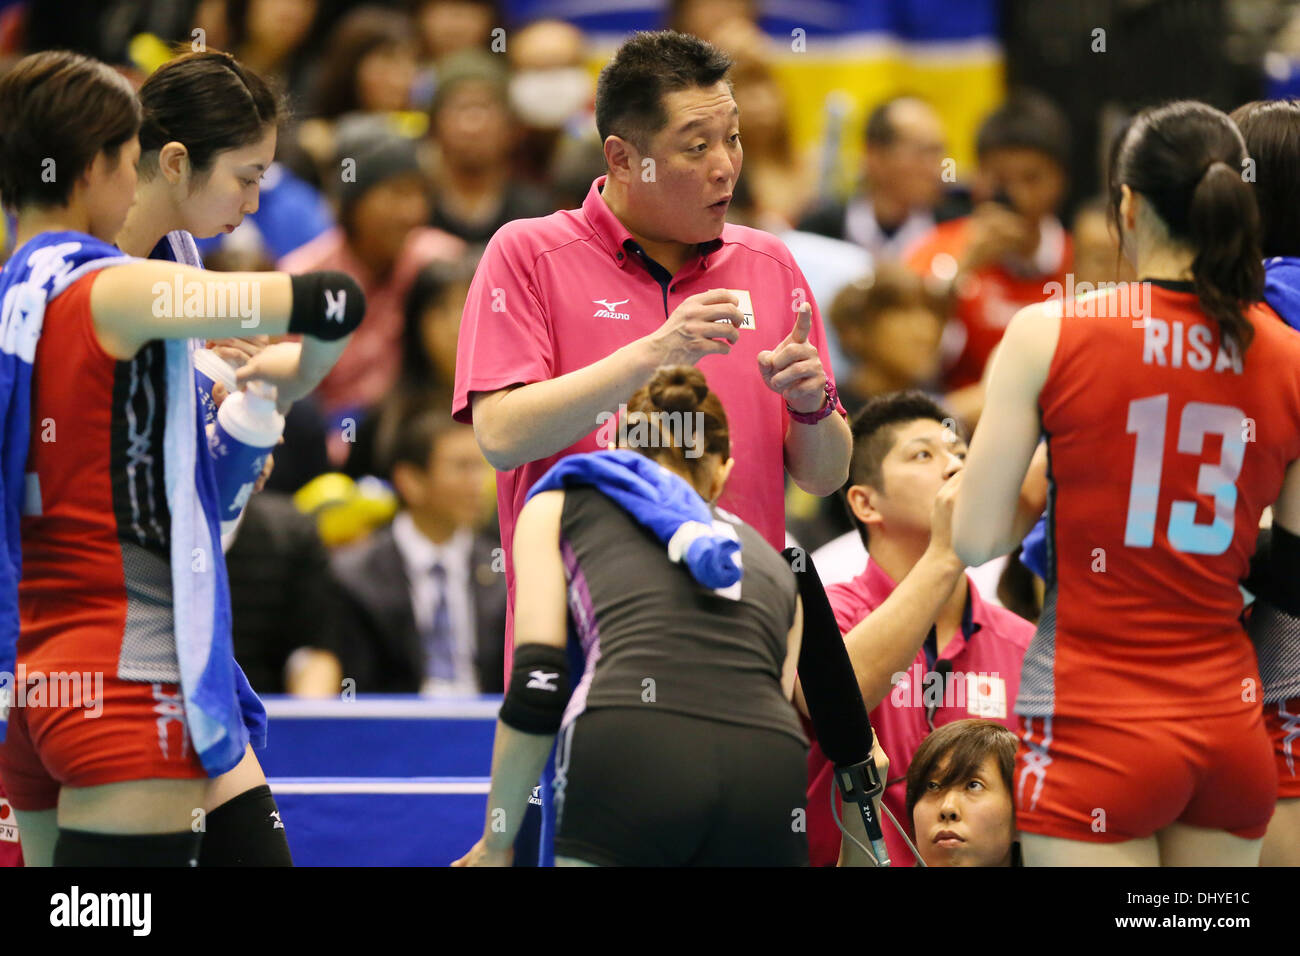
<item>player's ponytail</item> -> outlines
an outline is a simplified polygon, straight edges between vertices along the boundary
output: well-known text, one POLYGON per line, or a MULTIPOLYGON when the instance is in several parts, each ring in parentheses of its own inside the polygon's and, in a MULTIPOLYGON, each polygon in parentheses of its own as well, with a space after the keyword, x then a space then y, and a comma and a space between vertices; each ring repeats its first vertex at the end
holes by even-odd
POLYGON ((1192 265, 1194 285, 1202 310, 1217 322, 1222 338, 1234 341, 1244 354, 1255 332, 1243 311, 1246 305, 1262 298, 1264 273, 1259 245, 1259 214, 1254 194, 1243 178, 1247 157, 1242 137, 1227 115, 1201 102, 1180 101, 1140 112, 1116 145, 1111 170, 1112 199, 1118 216, 1121 185, 1126 185, 1149 203, 1172 243, 1191 247, 1195 253, 1192 265))
POLYGON ((1192 267, 1195 287, 1202 309, 1217 321, 1222 335, 1235 341, 1244 353, 1253 338, 1254 329, 1242 312, 1243 303, 1259 300, 1263 293, 1264 273, 1258 241, 1258 212, 1254 195, 1243 179, 1239 166, 1235 169, 1219 159, 1208 166, 1193 192, 1189 220, 1192 241, 1197 251, 1192 267))
POLYGON ((726 414, 717 396, 710 391, 703 375, 697 368, 682 365, 659 369, 649 383, 637 391, 627 403, 627 446, 675 470, 688 472, 697 488, 706 483, 705 470, 730 457, 729 433, 726 414))

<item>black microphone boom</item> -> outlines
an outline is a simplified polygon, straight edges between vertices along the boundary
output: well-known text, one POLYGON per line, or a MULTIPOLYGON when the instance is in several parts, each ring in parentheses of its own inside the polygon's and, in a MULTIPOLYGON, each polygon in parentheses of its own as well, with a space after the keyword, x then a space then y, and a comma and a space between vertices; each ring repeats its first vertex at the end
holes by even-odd
POLYGON ((818 574, 806 550, 788 547, 782 553, 795 575, 803 608, 803 632, 798 667, 799 679, 821 749, 834 766, 834 774, 844 802, 857 804, 870 842, 881 866, 889 866, 880 820, 873 801, 884 789, 872 756, 873 734, 865 704, 837 623, 818 574))

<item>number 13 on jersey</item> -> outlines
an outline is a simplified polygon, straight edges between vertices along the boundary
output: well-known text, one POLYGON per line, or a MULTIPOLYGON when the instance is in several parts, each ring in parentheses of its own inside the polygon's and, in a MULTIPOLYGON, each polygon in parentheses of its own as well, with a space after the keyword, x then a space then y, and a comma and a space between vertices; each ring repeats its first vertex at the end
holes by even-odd
MULTIPOLYGON (((1171 504, 1167 536, 1171 546, 1182 553, 1220 555, 1230 546, 1234 534, 1237 493, 1236 480, 1241 471, 1245 445, 1244 425, 1246 417, 1242 410, 1230 406, 1189 401, 1183 408, 1179 420, 1177 450, 1180 454, 1201 455, 1206 435, 1219 435, 1223 439, 1218 463, 1203 463, 1198 470, 1197 493, 1213 497, 1213 523, 1199 525, 1195 520, 1197 502, 1178 499, 1171 504)), ((1169 404, 1168 393, 1130 401, 1126 431, 1137 436, 1124 542, 1130 547, 1151 547, 1154 541, 1169 404)))

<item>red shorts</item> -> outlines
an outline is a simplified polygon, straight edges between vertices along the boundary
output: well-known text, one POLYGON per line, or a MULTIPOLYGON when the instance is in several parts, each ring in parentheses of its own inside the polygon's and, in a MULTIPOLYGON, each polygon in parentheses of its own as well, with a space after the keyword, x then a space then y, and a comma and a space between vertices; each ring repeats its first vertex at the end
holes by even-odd
POLYGON ((1265 703, 1264 716, 1266 726, 1273 745, 1279 780, 1278 799, 1300 799, 1300 697, 1276 703, 1265 703))
POLYGON ((55 693, 55 672, 51 668, 42 697, 36 697, 29 669, 26 701, 20 700, 11 708, 6 739, 0 746, 0 777, 13 807, 21 811, 39 811, 57 808, 60 787, 85 787, 152 778, 189 779, 208 777, 190 742, 180 687, 176 684, 126 681, 107 675, 84 678, 80 695, 65 682, 60 692, 55 693))
POLYGON ((1026 833, 1097 843, 1112 843, 1148 837, 1174 822, 1226 831, 1246 839, 1263 838, 1277 799, 1278 776, 1260 706, 1247 704, 1236 714, 1214 717, 1126 720, 1056 717, 1021 718, 1021 743, 1017 753, 1014 783, 1017 827, 1026 833))

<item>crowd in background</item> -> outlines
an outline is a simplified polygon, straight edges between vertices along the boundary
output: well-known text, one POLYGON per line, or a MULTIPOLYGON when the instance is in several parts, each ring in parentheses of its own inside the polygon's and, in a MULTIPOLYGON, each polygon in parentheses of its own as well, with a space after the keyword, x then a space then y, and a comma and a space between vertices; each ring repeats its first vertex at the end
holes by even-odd
MULTIPOLYGON (((323 0, 193 0, 186 2, 0 3, 0 67, 35 49, 67 47, 99 56, 139 81, 174 52, 202 46, 229 51, 280 88, 293 111, 262 184, 259 208, 232 234, 200 243, 209 269, 344 270, 358 279, 367 293, 368 315, 342 359, 311 398, 294 406, 266 491, 254 497, 230 558, 236 655, 260 693, 336 694, 338 673, 355 679, 357 692, 500 692, 505 588, 494 509, 493 473, 478 451, 471 427, 450 420, 460 314, 478 255, 503 223, 579 206, 605 168, 593 116, 595 80, 603 52, 573 23, 555 19, 512 20, 509 5, 483 0, 364 3, 323 0), (451 629, 456 678, 430 683, 421 657, 429 629, 451 629), (301 666, 304 647, 335 657, 338 670, 301 666)), ((1048 286, 1127 280, 1092 158, 1113 103, 1071 101, 1069 115, 1022 68, 1006 63, 1016 87, 978 119, 973 142, 958 142, 934 96, 918 95, 901 80, 891 94, 858 103, 841 144, 795 137, 824 106, 791 95, 789 41, 762 29, 761 3, 742 0, 681 0, 664 6, 662 24, 705 37, 732 55, 745 167, 728 220, 778 234, 805 272, 822 311, 841 399, 851 414, 873 397, 915 388, 928 392, 969 431, 981 416, 983 375, 1003 329, 1018 307, 1049 297, 1048 286), (852 157, 847 175, 827 175, 840 152, 852 157)), ((866 557, 838 498, 814 499, 791 486, 786 508, 792 538, 816 552, 827 582, 856 575, 866 557)), ((1031 620, 1042 591, 1014 557, 992 569, 987 594, 1031 620)), ((1238 103, 1286 80, 1276 59, 1260 69, 1220 91, 1238 103)), ((1009 19, 1006 49, 1017 50, 1033 27, 1009 19)), ((1277 23, 1292 23, 1290 4, 1256 4, 1277 23)), ((1241 60, 1241 48, 1225 42, 1216 63, 1241 60)), ((1281 30, 1273 56, 1285 59, 1290 32, 1281 30)), ((8 228, 0 234, 0 262, 13 241, 8 228)))

